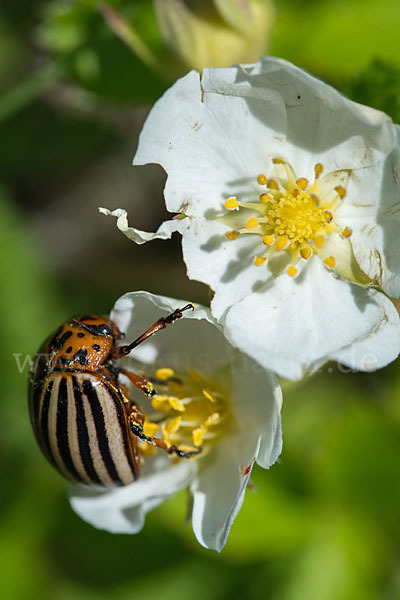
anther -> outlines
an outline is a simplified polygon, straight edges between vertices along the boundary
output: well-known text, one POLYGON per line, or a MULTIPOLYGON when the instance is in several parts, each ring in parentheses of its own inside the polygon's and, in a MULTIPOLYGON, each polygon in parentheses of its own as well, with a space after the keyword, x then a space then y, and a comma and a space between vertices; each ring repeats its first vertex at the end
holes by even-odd
POLYGON ((341 235, 346 238, 347 238, 351 236, 352 234, 352 229, 348 227, 346 227, 342 230, 341 235))
POLYGON ((300 250, 300 255, 301 255, 303 259, 309 259, 312 254, 312 249, 309 247, 305 247, 300 250))
POLYGON ((288 240, 287 236, 279 236, 276 241, 276 250, 279 251, 283 250, 285 247, 288 241, 288 240))
POLYGON ((317 163, 314 168, 315 177, 317 180, 322 173, 324 168, 322 164, 321 163, 317 163))
POLYGON ((267 203, 271 201, 273 199, 268 194, 264 193, 260 195, 259 200, 264 203, 267 203))
POLYGON ((273 179, 268 179, 267 184, 267 186, 269 189, 278 191, 279 189, 279 185, 277 181, 273 179))
POLYGON ((239 208, 238 202, 236 197, 231 197, 225 201, 225 208, 228 210, 238 210, 239 208))
POLYGON ((166 380, 170 378, 174 375, 174 370, 170 368, 158 368, 156 372, 156 378, 162 380, 166 380))
POLYGON ((252 216, 247 221, 245 225, 246 229, 254 229, 258 227, 259 225, 259 223, 256 217, 252 216))
POLYGON ((267 259, 265 257, 257 256, 254 259, 254 264, 255 266, 259 266, 263 265, 266 261, 267 259))
POLYGON ((303 191, 305 191, 307 188, 309 183, 307 179, 308 178, 302 177, 296 180, 296 185, 303 191))
POLYGON ((283 165, 287 164, 285 163, 287 162, 282 159, 278 157, 276 157, 272 159, 273 164, 278 164, 283 165))
POLYGON ((323 261, 325 265, 331 268, 334 268, 336 265, 336 261, 334 257, 332 256, 330 256, 323 261))
POLYGON ((267 182, 267 178, 265 174, 259 174, 257 178, 257 181, 259 185, 265 185, 267 182))
POLYGON ((265 245, 269 246, 274 243, 275 239, 274 236, 270 235, 265 235, 264 237, 263 235, 262 241, 265 245))
POLYGON ((323 212, 325 222, 328 223, 329 223, 333 220, 333 216, 332 212, 328 210, 324 210, 324 214, 323 212))
POLYGON ((337 193, 339 197, 339 198, 343 199, 345 197, 346 193, 346 189, 342 186, 337 186, 334 188, 337 193))
POLYGON ((287 272, 289 276, 293 277, 298 274, 298 269, 296 268, 292 265, 291 265, 287 268, 287 272))
POLYGON ((233 241, 237 239, 239 237, 240 233, 237 231, 230 231, 226 233, 225 236, 228 240, 233 241))

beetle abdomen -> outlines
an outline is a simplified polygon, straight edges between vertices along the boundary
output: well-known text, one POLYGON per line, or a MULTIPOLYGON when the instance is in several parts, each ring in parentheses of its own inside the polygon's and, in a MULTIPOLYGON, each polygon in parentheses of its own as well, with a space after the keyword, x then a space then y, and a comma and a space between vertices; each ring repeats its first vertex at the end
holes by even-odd
POLYGON ((47 457, 60 472, 69 479, 89 484, 108 486, 120 486, 129 484, 137 479, 139 461, 127 425, 127 413, 122 399, 113 386, 105 379, 86 372, 78 373, 54 371, 43 378, 43 384, 33 400, 33 423, 36 435, 43 451, 47 457))

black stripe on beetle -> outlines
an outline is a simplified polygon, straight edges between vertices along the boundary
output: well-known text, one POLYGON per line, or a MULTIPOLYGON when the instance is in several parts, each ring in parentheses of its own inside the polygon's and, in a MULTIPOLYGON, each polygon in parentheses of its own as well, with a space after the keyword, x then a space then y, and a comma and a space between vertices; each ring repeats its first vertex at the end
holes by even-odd
POLYGON ((59 383, 57 411, 56 432, 56 437, 59 453, 67 470, 76 481, 82 479, 76 469, 76 468, 72 458, 69 444, 68 411, 69 398, 67 378, 63 377, 59 383))
POLYGON ((76 412, 76 419, 79 448, 81 460, 87 474, 93 483, 101 484, 101 481, 95 469, 91 452, 88 430, 82 398, 81 390, 76 378, 73 375, 72 380, 73 390, 76 412))
POLYGON ((123 484, 119 476, 113 459, 110 451, 102 407, 101 406, 95 389, 89 379, 83 381, 83 390, 88 399, 96 429, 97 439, 101 455, 105 466, 110 477, 115 484, 122 486, 123 484))

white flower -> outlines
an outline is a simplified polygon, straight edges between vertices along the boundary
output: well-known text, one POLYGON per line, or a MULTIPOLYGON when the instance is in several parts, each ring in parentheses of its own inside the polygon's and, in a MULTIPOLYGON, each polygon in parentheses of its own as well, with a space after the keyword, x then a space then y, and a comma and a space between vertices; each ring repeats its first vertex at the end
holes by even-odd
MULTIPOLYGON (((158 394, 150 403, 142 393, 134 398, 146 411, 145 432, 158 427, 151 422, 151 411, 164 420, 157 435, 181 448, 202 445, 203 451, 194 458, 178 458, 160 450, 148 456, 153 447, 141 442, 141 450, 145 454, 141 477, 134 483, 121 488, 101 489, 76 484, 71 487, 71 506, 81 517, 96 527, 119 533, 136 533, 143 527, 145 514, 177 491, 188 486, 193 497, 193 531, 202 546, 220 551, 225 543, 232 523, 241 506, 253 464, 268 468, 276 461, 281 451, 281 428, 280 424, 281 390, 275 378, 252 360, 230 346, 207 308, 196 306, 194 312, 186 312, 183 319, 138 346, 124 362, 124 367, 157 378, 155 384, 158 394)), ((146 292, 133 292, 124 295, 116 303, 110 316, 126 334, 125 340, 134 339, 153 322, 182 305, 182 301, 153 295, 146 292)))
POLYGON ((211 308, 231 342, 259 362, 287 378, 296 379, 332 358, 359 370, 373 370, 389 363, 398 355, 400 347, 399 316, 388 296, 400 296, 400 130, 385 114, 347 100, 334 89, 281 59, 265 58, 254 65, 236 66, 226 69, 205 69, 202 76, 193 71, 174 85, 154 106, 145 124, 134 161, 136 165, 153 162, 162 165, 168 174, 165 190, 166 208, 187 218, 165 222, 155 235, 128 228, 125 211, 115 211, 120 229, 138 244, 154 237, 168 238, 174 230, 183 235, 183 252, 189 277, 207 283, 215 292, 211 308))

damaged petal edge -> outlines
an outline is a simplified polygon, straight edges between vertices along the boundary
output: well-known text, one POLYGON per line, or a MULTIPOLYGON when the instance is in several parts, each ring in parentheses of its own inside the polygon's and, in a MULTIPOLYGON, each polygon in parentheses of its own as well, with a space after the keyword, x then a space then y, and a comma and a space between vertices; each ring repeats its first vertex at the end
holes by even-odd
POLYGON ((161 224, 157 231, 153 233, 139 230, 129 226, 126 209, 118 209, 111 211, 105 208, 99 207, 99 212, 107 216, 114 216, 117 220, 117 227, 126 237, 137 244, 143 244, 154 239, 170 239, 173 233, 180 230, 179 221, 175 220, 167 221, 161 224))

